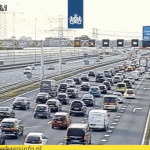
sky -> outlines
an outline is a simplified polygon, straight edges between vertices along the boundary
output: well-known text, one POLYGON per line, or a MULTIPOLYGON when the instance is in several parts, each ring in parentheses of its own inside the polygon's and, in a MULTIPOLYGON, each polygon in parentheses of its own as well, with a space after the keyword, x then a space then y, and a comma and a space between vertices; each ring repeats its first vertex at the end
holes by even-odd
MULTIPOLYGON (((92 28, 97 28, 99 33, 98 40, 105 39, 112 39, 112 40, 121 38, 126 39, 142 38, 142 27, 146 25, 150 25, 149 12, 150 0, 84 0, 84 29, 78 29, 67 32, 68 0, 5 0, 5 4, 7 4, 8 10, 6 12, 11 14, 6 14, 7 18, 7 38, 10 38, 13 34, 13 15, 14 14, 9 13, 14 11, 16 12, 14 19, 14 37, 19 38, 22 36, 32 37, 34 39, 39 39, 37 40, 45 39, 45 37, 58 36, 58 31, 51 31, 49 32, 45 30, 57 29, 59 25, 58 19, 59 15, 63 15, 64 21, 63 19, 64 36, 72 38, 76 36, 87 35, 91 38, 93 38, 92 33, 92 28), (52 21, 50 24, 49 17, 52 21), (20 15, 20 12, 25 13, 20 15), (35 30, 35 25, 36 27, 36 33, 35 30)), ((1 32, 4 30, 1 26, 1 32)))

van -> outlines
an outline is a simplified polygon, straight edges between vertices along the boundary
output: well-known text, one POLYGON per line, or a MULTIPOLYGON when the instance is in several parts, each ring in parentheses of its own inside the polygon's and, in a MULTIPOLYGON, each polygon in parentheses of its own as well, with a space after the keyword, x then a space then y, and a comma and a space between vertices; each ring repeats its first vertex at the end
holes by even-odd
POLYGON ((103 100, 103 109, 106 110, 104 109, 113 110, 117 111, 118 109, 118 96, 116 95, 104 95, 103 100))
POLYGON ((90 111, 88 117, 89 130, 90 129, 103 129, 107 130, 107 129, 109 125, 109 118, 110 114, 108 114, 107 110, 103 110, 95 109, 94 111, 94 109, 90 111))
POLYGON ((106 77, 110 77, 111 79, 111 74, 109 70, 104 70, 104 76, 106 77))
POLYGON ((126 83, 120 82, 122 83, 117 83, 116 90, 116 92, 119 92, 124 93, 125 92, 127 88, 126 83))
POLYGON ((140 75, 139 71, 133 71, 129 74, 133 77, 134 77, 135 80, 139 80, 140 75))

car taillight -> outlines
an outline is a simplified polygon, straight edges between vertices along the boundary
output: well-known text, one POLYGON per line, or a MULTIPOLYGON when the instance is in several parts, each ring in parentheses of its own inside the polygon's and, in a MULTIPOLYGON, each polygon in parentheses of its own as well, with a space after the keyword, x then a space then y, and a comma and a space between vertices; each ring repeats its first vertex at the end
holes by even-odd
POLYGON ((42 144, 42 141, 41 140, 37 143, 42 144))
POLYGON ((84 140, 88 140, 88 136, 86 134, 84 137, 84 140))
POLYGON ((75 94, 75 92, 72 93, 75 94))
POLYGON ((25 139, 25 143, 28 143, 27 139, 26 141, 25 139))

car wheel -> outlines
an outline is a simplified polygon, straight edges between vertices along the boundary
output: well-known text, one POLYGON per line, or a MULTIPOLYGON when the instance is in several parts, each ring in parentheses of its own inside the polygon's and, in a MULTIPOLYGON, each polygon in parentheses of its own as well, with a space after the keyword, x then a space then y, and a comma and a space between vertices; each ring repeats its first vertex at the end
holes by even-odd
POLYGON ((72 114, 73 113, 69 113, 71 117, 72 114))
POLYGON ((28 108, 27 104, 25 107, 25 110, 29 109, 28 108))
POLYGON ((2 143, 2 145, 5 145, 5 137, 2 143))
POLYGON ((54 129, 53 125, 52 128, 53 129, 54 129))
POLYGON ((37 117, 37 115, 34 115, 35 120, 37 117))
POLYGON ((17 108, 13 106, 12 109, 13 109, 17 108))
POLYGON ((88 144, 91 144, 91 137, 90 135, 90 140, 88 144))
POLYGON ((20 133, 16 132, 15 137, 17 140, 19 138, 19 134, 20 133))
POLYGON ((22 131, 20 135, 23 135, 24 131, 22 128, 22 131))

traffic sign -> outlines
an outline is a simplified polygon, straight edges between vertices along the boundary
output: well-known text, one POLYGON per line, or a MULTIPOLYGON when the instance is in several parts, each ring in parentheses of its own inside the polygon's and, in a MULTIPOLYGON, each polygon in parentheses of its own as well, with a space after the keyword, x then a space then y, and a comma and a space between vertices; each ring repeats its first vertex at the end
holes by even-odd
POLYGON ((74 40, 74 47, 81 47, 81 40, 74 40))
POLYGON ((95 40, 89 40, 89 42, 88 46, 91 47, 95 47, 95 40))
POLYGON ((132 39, 131 42, 131 46, 134 47, 138 47, 138 39, 132 39))
POLYGON ((103 39, 102 42, 102 47, 109 47, 109 39, 103 39))
POLYGON ((123 47, 124 45, 124 40, 122 39, 117 39, 117 47, 123 47))

